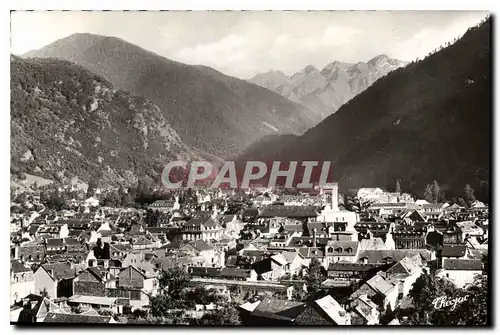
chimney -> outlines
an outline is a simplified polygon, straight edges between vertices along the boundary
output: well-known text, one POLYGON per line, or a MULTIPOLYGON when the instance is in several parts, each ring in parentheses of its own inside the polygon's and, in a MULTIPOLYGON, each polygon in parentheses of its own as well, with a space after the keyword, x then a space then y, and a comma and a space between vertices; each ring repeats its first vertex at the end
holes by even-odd
POLYGON ((317 247, 316 232, 317 229, 315 228, 314 227, 312 231, 313 233, 313 243, 312 247, 315 248, 317 247))
POLYGON ((338 207, 338 183, 333 183, 331 184, 332 200, 332 205, 331 203, 332 211, 334 211, 335 212, 339 210, 338 207))

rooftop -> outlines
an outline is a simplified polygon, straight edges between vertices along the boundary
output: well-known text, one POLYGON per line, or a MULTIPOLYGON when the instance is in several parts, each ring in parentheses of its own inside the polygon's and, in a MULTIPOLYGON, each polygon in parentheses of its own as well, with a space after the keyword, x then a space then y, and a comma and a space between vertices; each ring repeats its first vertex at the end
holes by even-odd
POLYGON ((482 264, 481 260, 477 259, 444 259, 443 262, 443 269, 448 270, 452 270, 473 271, 481 271, 482 269, 482 264))
POLYGON ((68 300, 69 302, 78 303, 89 304, 107 306, 111 306, 115 304, 118 298, 114 297, 89 296, 83 295, 72 295, 68 300))

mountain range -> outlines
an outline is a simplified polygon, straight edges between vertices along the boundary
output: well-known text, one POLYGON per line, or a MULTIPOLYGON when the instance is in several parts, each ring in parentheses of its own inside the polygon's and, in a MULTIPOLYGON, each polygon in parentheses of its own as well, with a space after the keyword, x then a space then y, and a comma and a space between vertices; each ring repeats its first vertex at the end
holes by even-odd
POLYGON ((464 36, 454 43, 419 61, 410 63, 405 67, 394 70, 342 106, 336 113, 331 115, 301 136, 291 137, 268 137, 260 143, 254 143, 239 159, 244 161, 253 159, 294 160, 331 160, 334 179, 345 189, 364 187, 385 187, 393 190, 398 179, 403 190, 422 196, 426 185, 436 180, 441 186, 441 190, 451 195, 463 194, 464 185, 469 184, 476 189, 476 195, 481 199, 489 199, 489 186, 491 135, 491 17, 476 27, 470 28, 464 36))
POLYGON ((273 70, 256 75, 248 81, 273 91, 289 99, 306 107, 315 113, 315 115, 322 119, 335 112, 345 103, 366 89, 376 81, 390 72, 401 67, 406 66, 408 62, 393 59, 384 54, 382 54, 366 62, 350 63, 335 61, 324 67, 321 71, 312 65, 308 65, 300 71, 290 76, 280 71, 273 70))
POLYGON ((273 92, 243 80, 227 76, 209 67, 182 64, 145 50, 122 39, 91 34, 75 34, 54 42, 42 49, 29 52, 22 57, 58 58, 78 64, 109 81, 114 87, 148 99, 159 107, 163 116, 176 131, 185 144, 203 153, 225 158, 239 154, 246 147, 264 136, 274 134, 301 134, 310 127, 319 122, 320 118, 303 106, 295 103, 273 92))
POLYGON ((436 180, 444 193, 459 194, 466 183, 475 188, 479 199, 488 199, 489 192, 491 121, 491 18, 470 30, 455 43, 419 61, 388 71, 394 62, 382 54, 365 64, 357 63, 356 69, 377 68, 373 75, 341 83, 337 79, 350 77, 356 71, 351 64, 334 62, 321 71, 309 66, 294 76, 297 84, 292 90, 287 86, 291 79, 278 72, 269 80, 259 83, 282 89, 280 94, 243 80, 227 76, 209 67, 188 65, 172 61, 117 38, 88 34, 76 34, 55 42, 46 47, 19 57, 11 56, 11 172, 22 171, 50 179, 78 176, 86 182, 97 175, 109 183, 133 183, 141 176, 157 179, 165 162, 170 160, 217 159, 238 156, 239 161, 255 160, 274 161, 309 160, 332 161, 333 177, 344 190, 362 187, 385 187, 391 189, 399 181, 403 191, 422 195, 426 185, 436 180), (326 87, 360 88, 371 80, 373 84, 346 102, 333 114, 316 103, 305 103, 309 99, 325 106, 335 106, 322 98, 326 87), (280 96, 286 88, 299 98, 280 96), (373 80, 384 69, 388 70, 385 76, 373 80), (330 115, 320 122, 322 115, 330 115))

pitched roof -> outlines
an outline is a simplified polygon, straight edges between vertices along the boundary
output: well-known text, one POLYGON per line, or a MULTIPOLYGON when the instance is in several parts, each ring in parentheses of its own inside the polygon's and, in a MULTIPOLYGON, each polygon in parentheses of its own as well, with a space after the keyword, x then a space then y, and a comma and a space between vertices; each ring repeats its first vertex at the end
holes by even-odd
POLYGON ((474 222, 470 221, 464 221, 460 222, 457 222, 457 226, 465 233, 466 232, 476 231, 478 232, 482 231, 482 228, 475 224, 474 222))
POLYGON ((164 256, 166 257, 161 257, 160 260, 162 270, 165 270, 180 266, 188 265, 192 261, 191 257, 182 257, 164 256))
POLYGON ((40 226, 39 233, 59 233, 59 232, 61 229, 62 225, 60 224, 48 224, 41 227, 40 226))
POLYGON ((330 263, 328 269, 328 271, 356 271, 360 272, 365 271, 369 271, 374 269, 378 267, 378 265, 374 264, 370 264, 348 263, 342 263, 338 262, 336 263, 330 263))
POLYGON ((152 241, 144 236, 141 235, 141 236, 134 238, 132 244, 137 245, 148 245, 152 243, 152 241))
POLYGON ((413 221, 425 221, 426 219, 426 215, 420 211, 415 209, 416 210, 412 210, 403 215, 403 218, 412 218, 413 221))
POLYGON ((106 297, 100 296, 78 295, 73 295, 67 300, 70 302, 101 305, 114 305, 118 299, 117 297, 106 297))
POLYGON ((408 275, 411 275, 417 272, 419 269, 418 265, 410 258, 406 257, 404 258, 389 269, 388 268, 387 273, 396 273, 408 275))
POLYGON ((392 259, 396 262, 400 261, 405 257, 409 257, 418 256, 422 259, 426 261, 430 261, 431 255, 429 250, 425 249, 397 249, 395 250, 375 250, 371 251, 365 250, 360 252, 358 256, 358 260, 362 260, 363 258, 367 258, 369 263, 383 263, 387 259, 392 259))
POLYGON ((338 325, 345 325, 349 324, 349 318, 347 317, 347 313, 334 298, 328 295, 320 299, 314 301, 331 319, 333 321, 338 325))
POLYGON ((150 203, 150 207, 157 208, 165 207, 170 208, 174 206, 176 202, 174 201, 176 200, 158 200, 151 204, 150 203))
POLYGON ((118 251, 124 252, 133 250, 132 246, 129 244, 110 244, 110 249, 116 249, 118 251))
POLYGON ((318 233, 323 232, 321 231, 326 231, 326 226, 324 222, 308 222, 306 223, 308 231, 311 237, 313 234, 313 230, 316 229, 318 233))
MULTIPOLYGON (((288 245, 288 247, 301 247, 312 246, 313 241, 313 237, 292 237, 288 245)), ((318 237, 317 236, 316 241, 317 246, 325 246, 331 238, 327 237, 318 237)))
POLYGON ((214 221, 211 216, 199 216, 201 217, 193 218, 191 219, 184 224, 185 229, 189 229, 191 227, 197 227, 202 226, 206 227, 215 228, 220 227, 219 224, 214 221))
POLYGON ((279 254, 276 254, 271 256, 271 259, 280 265, 286 265, 288 263, 286 259, 283 255, 279 254))
POLYGON ((466 245, 446 245, 442 247, 441 256, 444 257, 464 257, 466 253, 467 247, 466 249, 466 245))
POLYGON ((224 268, 200 267, 189 267, 189 271, 190 275, 195 276, 207 277, 220 278, 249 278, 251 275, 252 269, 224 268))
POLYGON ((177 227, 148 227, 147 226, 146 231, 152 234, 167 234, 175 230, 179 230, 178 229, 177 227))
POLYGON ((17 273, 30 272, 32 271, 30 267, 25 264, 20 260, 16 259, 12 259, 10 263, 11 263, 10 272, 13 273, 17 273))
POLYGON ((54 239, 46 239, 46 243, 45 241, 47 247, 64 247, 64 243, 63 239, 56 238, 54 239))
POLYGON ((388 323, 388 325, 400 325, 400 323, 398 319, 396 318, 393 319, 393 320, 388 323))
POLYGON ((258 216, 259 212, 257 208, 248 208, 243 211, 243 216, 249 217, 252 216, 258 216))
POLYGON ((321 248, 304 247, 302 248, 298 248, 298 251, 303 257, 308 258, 317 258, 315 257, 321 258, 325 256, 323 249, 321 248))
POLYGON ((260 300, 257 300, 253 302, 249 301, 239 306, 239 308, 243 309, 250 312, 253 312, 255 309, 261 302, 260 300))
POLYGON ((252 315, 265 317, 277 319, 293 321, 302 313, 306 306, 305 303, 298 302, 286 300, 277 299, 273 298, 264 298, 260 303, 254 310, 252 313, 252 315))
POLYGON ((42 225, 32 224, 28 227, 27 232, 31 235, 32 235, 36 234, 39 229, 41 226, 42 225))
POLYGON ((359 242, 355 241, 328 241, 327 247, 325 249, 326 254, 334 256, 354 256, 358 253, 359 242))
POLYGON ((82 272, 87 272, 91 274, 100 281, 104 281, 105 277, 105 274, 97 267, 89 267, 82 272))
POLYGON ((443 269, 448 270, 478 271, 482 270, 482 263, 480 259, 444 259, 443 262, 443 269))
POLYGON ((361 250, 387 250, 387 247, 381 237, 375 237, 371 239, 364 239, 360 241, 359 248, 361 250))
POLYGON ((294 224, 285 224, 283 227, 285 231, 292 232, 302 232, 303 230, 303 229, 302 225, 294 224))
POLYGON ((81 245, 80 240, 79 242, 76 238, 72 238, 66 237, 67 238, 63 238, 64 244, 69 245, 81 245))
POLYGON ((228 267, 221 269, 220 276, 225 277, 233 277, 244 278, 248 278, 251 276, 252 270, 250 269, 226 268, 228 267))
POLYGON ((157 277, 157 273, 156 266, 150 262, 146 261, 143 261, 133 265, 147 278, 157 277))
POLYGON ((70 264, 66 262, 57 262, 55 263, 47 264, 43 264, 42 267, 51 275, 57 280, 68 279, 74 278, 76 276, 75 269, 72 269, 70 264))
POLYGON ((383 278, 383 277, 378 274, 368 280, 366 283, 377 292, 385 296, 386 295, 392 290, 395 286, 390 283, 383 278))
POLYGON ((296 251, 288 251, 282 252, 282 256, 286 259, 287 263, 292 263, 297 256, 298 256, 303 259, 303 256, 295 250, 296 251))
POLYGON ((372 321, 373 317, 372 311, 377 309, 377 305, 366 296, 368 295, 360 295, 353 303, 354 306, 354 310, 366 320, 368 321, 372 321))
POLYGON ((258 216, 261 217, 299 217, 303 218, 308 217, 316 217, 318 214, 312 206, 295 206, 275 205, 271 205, 265 207, 260 210, 258 216))

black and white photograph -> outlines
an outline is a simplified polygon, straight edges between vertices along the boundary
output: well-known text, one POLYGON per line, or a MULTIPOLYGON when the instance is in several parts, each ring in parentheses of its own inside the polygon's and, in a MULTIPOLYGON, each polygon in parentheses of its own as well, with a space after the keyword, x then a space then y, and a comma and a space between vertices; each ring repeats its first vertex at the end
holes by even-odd
POLYGON ((492 326, 492 288, 489 247, 493 134, 493 13, 483 10, 277 10, 259 11, 14 10, 10 12, 10 163, 10 211, 10 325, 37 327, 44 325, 98 325, 209 327, 304 326, 335 327, 492 326))

